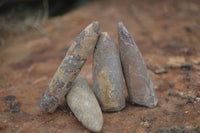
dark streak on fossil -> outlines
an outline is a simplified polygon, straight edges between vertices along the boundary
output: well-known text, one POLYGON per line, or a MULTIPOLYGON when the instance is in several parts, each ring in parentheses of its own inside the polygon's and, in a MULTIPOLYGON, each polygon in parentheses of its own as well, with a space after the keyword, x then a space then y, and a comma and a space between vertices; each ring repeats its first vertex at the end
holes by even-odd
POLYGON ((125 106, 124 85, 123 81, 123 77, 121 65, 119 55, 115 44, 111 37, 107 34, 109 33, 103 32, 100 36, 94 52, 93 65, 93 84, 95 95, 96 95, 101 107, 103 111, 111 112, 112 111, 118 111, 124 108, 125 106))
POLYGON ((156 94, 153 87, 153 83, 150 76, 143 58, 136 44, 132 38, 130 34, 121 21, 119 24, 118 22, 118 32, 119 48, 121 61, 125 80, 128 91, 129 98, 131 102, 149 107, 154 107, 157 105, 158 101, 156 94))
POLYGON ((84 29, 77 38, 68 50, 66 55, 56 72, 52 80, 49 85, 49 86, 44 95, 40 103, 40 107, 46 111, 52 113, 53 113, 60 103, 62 98, 67 94, 71 87, 71 82, 73 82, 76 78, 85 62, 89 57, 92 52, 93 51, 97 41, 99 33, 99 22, 95 21, 84 29))

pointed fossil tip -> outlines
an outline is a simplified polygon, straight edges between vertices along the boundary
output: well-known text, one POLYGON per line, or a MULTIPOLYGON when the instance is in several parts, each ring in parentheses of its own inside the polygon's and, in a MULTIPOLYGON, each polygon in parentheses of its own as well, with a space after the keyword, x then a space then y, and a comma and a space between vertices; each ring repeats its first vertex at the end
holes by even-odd
POLYGON ((119 21, 121 22, 118 22, 118 28, 124 26, 123 22, 119 21))
POLYGON ((122 40, 133 45, 134 44, 136 43, 134 41, 127 29, 124 25, 123 22, 118 22, 118 34, 119 40, 122 40))
POLYGON ((117 25, 118 29, 118 33, 122 32, 124 35, 124 32, 128 32, 128 31, 124 25, 123 22, 118 22, 118 27, 117 25))
POLYGON ((109 32, 101 32, 100 37, 101 42, 102 41, 111 40, 111 38, 109 34, 107 33, 109 32))
POLYGON ((118 22, 118 33, 121 32, 124 34, 124 32, 125 32, 129 33, 125 26, 124 26, 123 22, 118 22))
POLYGON ((93 25, 93 29, 98 35, 100 30, 100 25, 98 21, 95 21, 91 24, 93 25))
POLYGON ((106 32, 101 32, 101 35, 103 35, 107 36, 109 34, 106 32))
POLYGON ((95 21, 97 20, 93 21, 93 23, 99 24, 99 21, 95 21))

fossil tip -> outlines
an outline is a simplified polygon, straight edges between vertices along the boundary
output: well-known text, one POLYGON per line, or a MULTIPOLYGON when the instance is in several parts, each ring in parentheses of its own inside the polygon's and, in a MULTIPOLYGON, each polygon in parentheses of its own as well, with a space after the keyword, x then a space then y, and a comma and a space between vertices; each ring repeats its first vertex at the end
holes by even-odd
POLYGON ((98 21, 95 21, 91 24, 93 25, 93 29, 98 35, 100 31, 100 25, 98 21))

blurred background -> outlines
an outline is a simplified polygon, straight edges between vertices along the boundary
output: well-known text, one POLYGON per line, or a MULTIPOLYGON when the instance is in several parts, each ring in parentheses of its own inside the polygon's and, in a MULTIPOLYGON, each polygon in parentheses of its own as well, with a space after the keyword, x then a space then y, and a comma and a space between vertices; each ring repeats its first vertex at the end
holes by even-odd
POLYGON ((57 16, 62 15, 70 11, 75 9, 80 6, 90 1, 88 0, 58 0, 60 1, 52 0, 1 0, 0 3, 0 28, 1 32, 6 32, 7 30, 11 30, 16 32, 20 32, 25 30, 28 28, 33 27, 37 28, 40 24, 41 23, 46 20, 50 17, 54 17, 57 16))

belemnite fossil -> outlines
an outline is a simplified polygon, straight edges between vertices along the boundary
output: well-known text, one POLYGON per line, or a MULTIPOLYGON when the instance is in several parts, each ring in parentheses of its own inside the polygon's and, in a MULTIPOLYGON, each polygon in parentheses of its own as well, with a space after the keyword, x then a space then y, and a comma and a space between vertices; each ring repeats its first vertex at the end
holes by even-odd
POLYGON ((104 33, 101 33, 98 41, 95 48, 93 58, 93 86, 95 94, 98 100, 103 111, 111 112, 112 111, 118 111, 124 108, 125 106, 124 84, 123 79, 123 75, 120 60, 118 51, 116 46, 114 42, 110 36, 107 32, 102 32, 104 33))
POLYGON ((66 98, 67 103, 71 110, 77 118, 85 127, 94 132, 98 132, 101 131, 103 124, 103 117, 101 109, 97 100, 92 90, 87 81, 84 77, 79 75, 73 83, 72 87, 68 94, 66 98))
POLYGON ((98 39, 100 27, 98 22, 96 21, 95 21, 85 28, 76 39, 71 46, 67 52, 66 55, 63 60, 52 79, 47 90, 46 91, 40 103, 40 107, 46 111, 52 113, 53 113, 58 106, 61 100, 67 93, 71 87, 72 83, 75 79, 79 73, 82 67, 86 61, 93 51, 95 46, 98 39))
POLYGON ((130 101, 134 104, 135 103, 141 105, 143 105, 149 107, 154 107, 158 104, 158 100, 153 87, 153 83, 150 76, 143 58, 136 44, 132 38, 130 34, 122 22, 118 22, 118 38, 120 55, 124 76, 126 83, 127 88, 130 101))
POLYGON ((152 108, 156 106, 158 102, 156 94, 153 87, 153 83, 150 76, 143 58, 136 44, 128 31, 125 27, 122 22, 118 23, 118 33, 119 53, 114 42, 108 33, 104 32, 99 35, 100 27, 98 22, 95 21, 85 28, 76 39, 67 52, 62 62, 58 68, 40 102, 40 107, 47 112, 53 113, 62 101, 60 100, 65 97, 68 105, 73 113, 77 118, 85 127, 93 132, 98 132, 102 130, 103 122, 103 118, 102 111, 107 112, 121 111, 125 106, 124 84, 123 77, 124 77, 130 101, 134 104, 138 104, 152 108), (80 70, 93 51, 94 50, 92 67, 93 69, 93 83, 94 93, 92 90, 87 81, 83 76, 79 75, 80 70))

